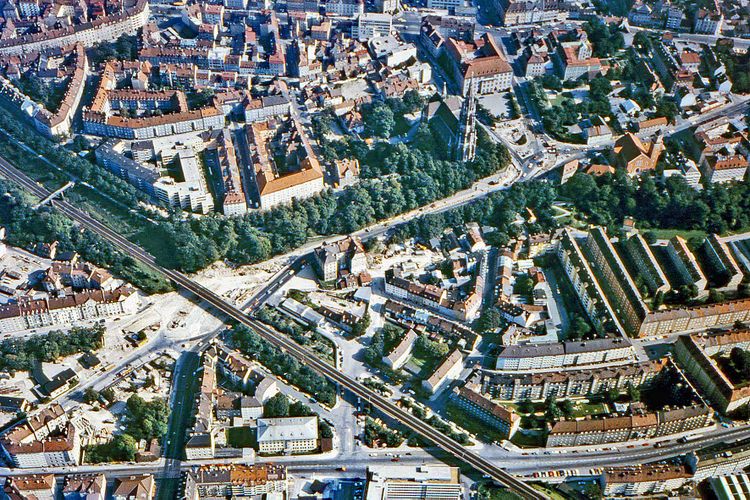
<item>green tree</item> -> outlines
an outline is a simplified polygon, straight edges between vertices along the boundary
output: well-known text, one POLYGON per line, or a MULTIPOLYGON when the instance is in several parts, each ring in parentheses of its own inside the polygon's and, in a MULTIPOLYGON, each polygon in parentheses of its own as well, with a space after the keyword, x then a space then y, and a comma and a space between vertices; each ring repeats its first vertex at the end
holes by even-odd
POLYGON ((264 405, 263 412, 263 416, 267 418, 280 417, 286 417, 290 415, 290 402, 286 395, 281 393, 277 393, 268 400, 264 405))
POLYGON ((395 120, 393 112, 386 104, 380 102, 376 102, 363 108, 363 120, 366 133, 371 136, 389 138, 395 126, 395 120))
POLYGON ((371 319, 368 311, 366 311, 364 315, 352 326, 351 332, 351 336, 355 338, 363 336, 367 331, 371 323, 371 319))

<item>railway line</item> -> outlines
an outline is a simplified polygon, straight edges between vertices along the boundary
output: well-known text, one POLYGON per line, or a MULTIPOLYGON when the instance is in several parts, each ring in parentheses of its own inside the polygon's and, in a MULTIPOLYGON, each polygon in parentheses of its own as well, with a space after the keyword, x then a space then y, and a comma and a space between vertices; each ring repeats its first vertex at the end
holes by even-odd
MULTIPOLYGON (((123 252, 131 256, 150 268, 164 275, 180 287, 190 292, 227 316, 257 332, 264 340, 296 357, 300 361, 373 406, 383 414, 397 421, 425 439, 430 441, 459 460, 479 471, 526 499, 543 499, 547 497, 537 490, 498 467, 491 462, 454 441, 399 407, 389 400, 318 359, 315 355, 280 333, 246 315, 241 310, 225 301, 222 297, 179 272, 160 266, 152 255, 115 232, 94 218, 65 201, 57 200, 52 204, 62 213, 83 227, 98 234, 123 252)), ((0 156, 0 174, 42 199, 50 195, 49 191, 24 174, 0 156)))

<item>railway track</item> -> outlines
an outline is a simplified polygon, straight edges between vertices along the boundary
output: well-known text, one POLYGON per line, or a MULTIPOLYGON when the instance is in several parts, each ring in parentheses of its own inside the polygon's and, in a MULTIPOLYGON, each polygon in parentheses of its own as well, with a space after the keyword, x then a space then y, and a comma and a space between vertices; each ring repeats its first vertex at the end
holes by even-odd
MULTIPOLYGON (((164 275, 180 287, 190 292, 227 316, 256 331, 264 340, 296 357, 300 361, 370 404, 382 413, 438 446, 456 458, 510 489, 524 499, 546 499, 545 495, 453 440, 444 435, 379 394, 333 368, 319 359, 315 355, 280 333, 246 315, 239 309, 225 301, 222 297, 179 272, 160 266, 152 255, 115 232, 89 215, 63 200, 56 200, 52 203, 62 213, 82 226, 106 239, 121 251, 131 256, 150 268, 164 275)), ((0 156, 0 174, 42 199, 51 193, 0 156)))

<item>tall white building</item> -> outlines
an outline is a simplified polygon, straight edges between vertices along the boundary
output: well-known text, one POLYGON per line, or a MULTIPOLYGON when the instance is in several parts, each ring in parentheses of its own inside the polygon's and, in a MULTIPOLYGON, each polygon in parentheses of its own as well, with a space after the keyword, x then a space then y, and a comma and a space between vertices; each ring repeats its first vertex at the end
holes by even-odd
POLYGON ((368 468, 368 479, 365 500, 406 500, 421 499, 458 500, 464 497, 460 480, 459 468, 441 464, 417 465, 416 466, 398 465, 372 466, 368 468))
POLYGON ((366 42, 370 39, 376 37, 384 37, 390 34, 392 27, 392 15, 385 13, 366 13, 359 16, 356 24, 352 25, 352 37, 357 39, 361 42, 366 42))

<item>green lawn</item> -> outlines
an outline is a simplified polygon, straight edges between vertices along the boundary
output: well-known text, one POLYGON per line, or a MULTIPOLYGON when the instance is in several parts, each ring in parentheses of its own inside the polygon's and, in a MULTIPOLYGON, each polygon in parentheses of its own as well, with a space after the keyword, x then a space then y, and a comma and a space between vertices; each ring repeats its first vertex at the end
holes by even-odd
POLYGON ((590 415, 596 415, 607 414, 609 413, 608 409, 606 405, 602 403, 577 403, 574 411, 572 415, 574 418, 583 417, 590 415))
POLYGON ((650 232, 656 235, 656 239, 663 239, 665 240, 670 239, 676 235, 680 236, 687 240, 694 238, 704 238, 708 235, 706 232, 699 230, 692 230, 670 229, 649 229, 644 232, 650 232))

